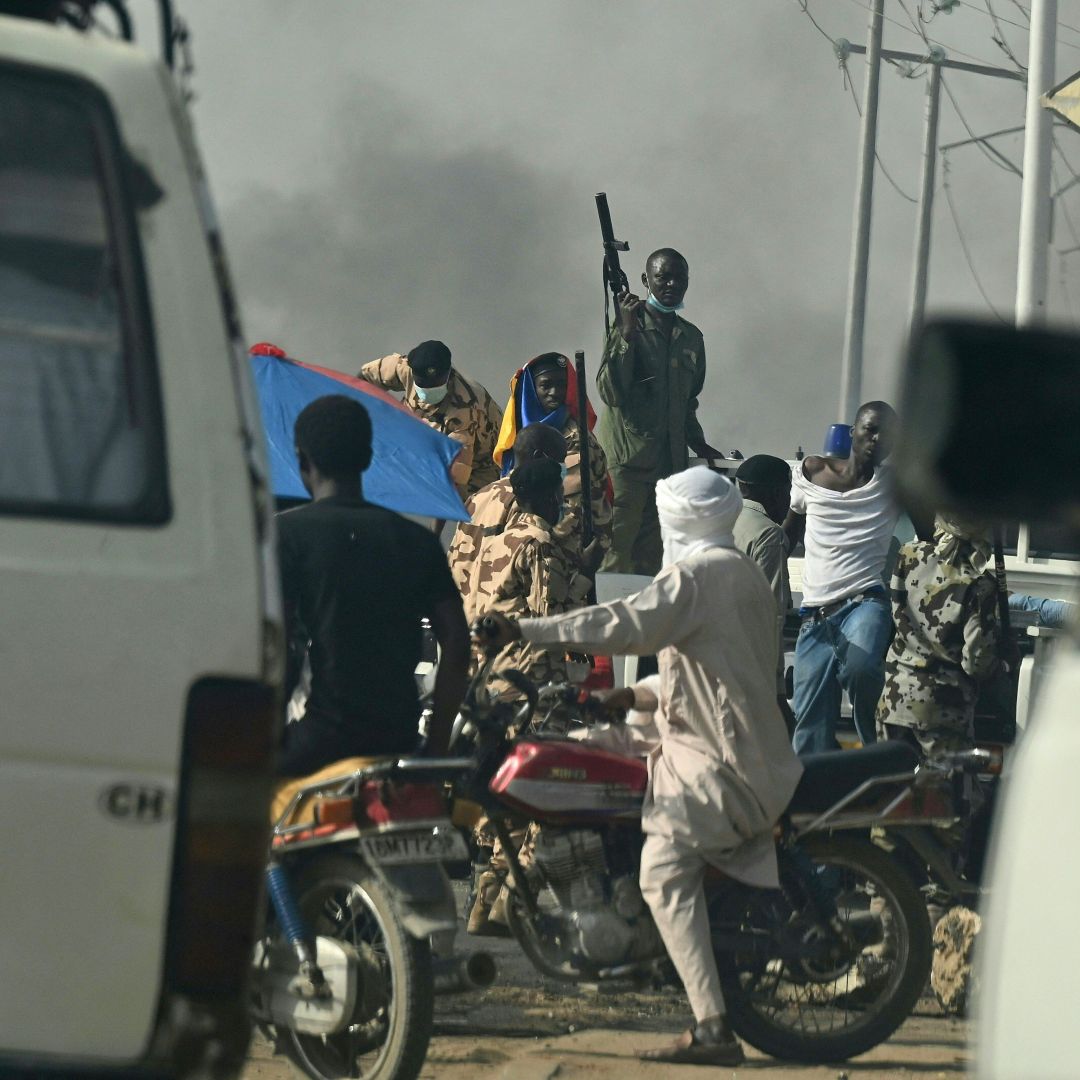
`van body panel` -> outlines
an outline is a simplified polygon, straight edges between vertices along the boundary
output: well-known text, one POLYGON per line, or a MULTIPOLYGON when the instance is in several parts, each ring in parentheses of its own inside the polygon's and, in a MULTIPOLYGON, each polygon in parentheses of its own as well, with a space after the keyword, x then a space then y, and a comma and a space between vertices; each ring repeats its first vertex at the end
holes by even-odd
POLYGON ((199 170, 175 124, 179 103, 159 65, 131 46, 81 36, 69 30, 0 17, 0 73, 21 72, 29 79, 59 79, 94 89, 108 104, 124 150, 161 191, 133 215, 152 354, 140 358, 152 366, 160 402, 168 508, 166 520, 143 524, 0 512, 0 589, 6 612, 0 627, 0 682, 4 686, 0 743, 0 814, 8 838, 0 884, 0 958, 10 977, 0 1000, 0 1055, 65 1056, 127 1063, 145 1054, 154 1030, 161 990, 176 821, 174 812, 188 691, 204 675, 263 680, 267 598, 276 579, 265 522, 257 521, 252 472, 264 451, 239 406, 237 390, 249 376, 232 338, 192 176, 199 170))
POLYGON ((1080 878, 1073 855, 1080 812, 1080 785, 1076 781, 1077 762, 1080 758, 1080 730, 1075 707, 1080 695, 1080 653, 1075 642, 1062 642, 1051 672, 1041 690, 1030 727, 1022 737, 1010 763, 995 819, 984 921, 975 957, 979 979, 976 1075, 987 1080, 1011 1080, 1022 1076, 1066 1080, 1077 1075, 1075 1036, 1075 972, 1080 953, 1076 931, 1076 901, 1080 878))

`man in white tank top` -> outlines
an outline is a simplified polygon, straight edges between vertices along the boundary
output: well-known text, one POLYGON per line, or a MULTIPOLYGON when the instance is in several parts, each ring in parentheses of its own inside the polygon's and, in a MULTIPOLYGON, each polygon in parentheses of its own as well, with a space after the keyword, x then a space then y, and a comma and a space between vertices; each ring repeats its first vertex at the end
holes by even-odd
POLYGON ((845 461, 811 456, 793 467, 791 508, 783 525, 792 549, 802 540, 804 549, 802 620, 795 651, 793 708, 797 721, 792 745, 799 754, 836 749, 835 730, 840 711, 842 689, 848 692, 859 737, 865 745, 875 741, 875 712, 884 682, 884 657, 892 627, 890 608, 882 577, 898 512, 892 497, 891 469, 882 463, 890 452, 897 415, 887 403, 872 400, 859 408, 853 427, 851 453, 845 461))

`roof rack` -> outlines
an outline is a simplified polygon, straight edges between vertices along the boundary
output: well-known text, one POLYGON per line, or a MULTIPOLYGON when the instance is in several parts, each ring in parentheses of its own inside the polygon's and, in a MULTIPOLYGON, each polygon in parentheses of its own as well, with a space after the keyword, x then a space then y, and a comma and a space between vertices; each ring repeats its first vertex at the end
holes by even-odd
MULTIPOLYGON (((0 13, 15 16, 68 25, 86 33, 100 27, 96 12, 99 7, 108 9, 115 23, 115 34, 129 42, 135 42, 134 25, 125 0, 0 0, 0 13)), ((190 53, 190 34, 186 22, 173 11, 173 0, 156 0, 159 13, 162 59, 168 68, 175 73, 177 52, 181 53, 183 65, 180 74, 184 79, 193 71, 190 53)))

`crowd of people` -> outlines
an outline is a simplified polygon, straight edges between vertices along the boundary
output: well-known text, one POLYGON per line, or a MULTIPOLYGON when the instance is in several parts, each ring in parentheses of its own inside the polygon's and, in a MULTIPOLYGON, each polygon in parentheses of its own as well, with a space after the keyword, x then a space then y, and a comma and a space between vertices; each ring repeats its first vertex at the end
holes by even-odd
MULTIPOLYGON (((620 693, 612 701, 651 714, 656 733, 643 818, 641 889, 690 999, 696 1023, 676 1044, 653 1054, 656 1060, 738 1064, 743 1053, 728 1027, 709 934, 702 879, 710 866, 751 885, 777 886, 773 831, 803 771, 798 755, 834 749, 843 692, 848 693, 859 740, 904 739, 926 754, 970 742, 978 684, 1001 666, 996 581, 988 572, 989 541, 979 524, 940 518, 897 553, 889 460, 897 418, 889 404, 871 400, 853 418, 850 455, 787 461, 760 453, 740 462, 732 482, 709 465, 723 456, 707 442, 697 413, 706 374, 703 334, 679 314, 690 279, 685 258, 666 247, 650 255, 642 279, 647 297, 624 293, 596 378, 604 411, 598 422, 589 402, 582 417, 573 364, 557 351, 539 355, 515 372, 504 411, 481 385, 454 368, 449 347, 434 340, 364 365, 360 377, 402 395, 406 408, 462 445, 451 474, 468 511, 444 553, 435 533, 364 501, 362 474, 371 459, 371 426, 362 404, 343 395, 320 398, 302 412, 294 429, 300 472, 313 501, 278 517, 291 686, 307 668, 307 709, 285 732, 281 772, 300 777, 342 758, 409 752, 416 747, 419 705, 413 672, 420 656, 420 619, 429 619, 441 648, 427 748, 442 753, 479 645, 470 648, 469 624, 486 617, 497 692, 521 692, 497 676, 513 667, 536 682, 583 679, 592 654, 657 654, 660 674, 620 693), (784 625, 793 604, 787 558, 803 546, 802 595, 790 704, 785 679, 784 625), (590 605, 597 569, 646 574, 652 582, 628 599, 590 605), (691 452, 710 464, 689 468, 691 452)), ((469 928, 481 930, 501 884, 494 869, 491 883, 469 928)))

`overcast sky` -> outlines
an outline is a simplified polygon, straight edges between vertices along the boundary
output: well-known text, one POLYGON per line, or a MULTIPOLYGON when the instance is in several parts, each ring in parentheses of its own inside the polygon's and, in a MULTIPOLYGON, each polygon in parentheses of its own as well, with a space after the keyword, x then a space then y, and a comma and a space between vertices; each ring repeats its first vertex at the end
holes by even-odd
MULTIPOLYGON (((684 314, 704 332, 709 370, 700 414, 708 437, 716 446, 792 456, 797 444, 816 449, 837 408, 860 121, 834 54, 794 0, 484 2, 302 3, 292 0, 176 0, 193 33, 195 122, 221 216, 249 340, 272 339, 298 357, 350 372, 376 356, 434 337, 448 342, 456 365, 503 400, 511 371, 539 351, 584 349, 594 373, 602 345, 601 251, 593 194, 608 191, 617 234, 632 244, 624 266, 635 281, 650 250, 671 244, 688 256, 692 275, 684 314)), ((949 191, 978 278, 999 313, 1011 316, 1015 286, 1020 180, 970 146, 947 153, 949 191)), ((909 301, 915 209, 877 172, 863 398, 893 396, 909 301)), ((879 151, 886 168, 908 197, 918 192, 925 78, 904 78, 888 65, 882 74, 879 151)), ((928 307, 990 313, 968 266, 945 197, 939 165, 928 307)), ((953 72, 945 77, 968 123, 979 135, 1023 123, 1022 84, 953 72)), ((925 29, 955 57, 1011 68, 982 0, 936 15, 925 29)), ((867 0, 809 0, 809 9, 830 37, 865 42, 867 0)), ((1080 257, 1051 255, 1051 311, 1064 321, 1080 310, 1080 257)), ((885 47, 918 52, 924 48, 912 26, 919 0, 886 0, 885 47)), ((1080 68, 1080 0, 1061 0, 1058 61, 1058 81, 1080 68)), ((1027 57, 1026 3, 991 0, 1006 42, 1023 64, 1027 57)), ((1080 184, 1056 216, 1055 249, 1080 245, 1068 228, 1080 222, 1080 184)), ((940 144, 968 137, 948 98, 942 102, 940 144)), ((1058 144, 1080 172, 1080 133, 1062 129, 1058 144)), ((1017 134, 994 144, 1019 165, 1023 140, 1017 134)), ((856 94, 863 99, 864 61, 851 57, 856 94)), ((1060 185, 1070 175, 1056 157, 1060 185)))

